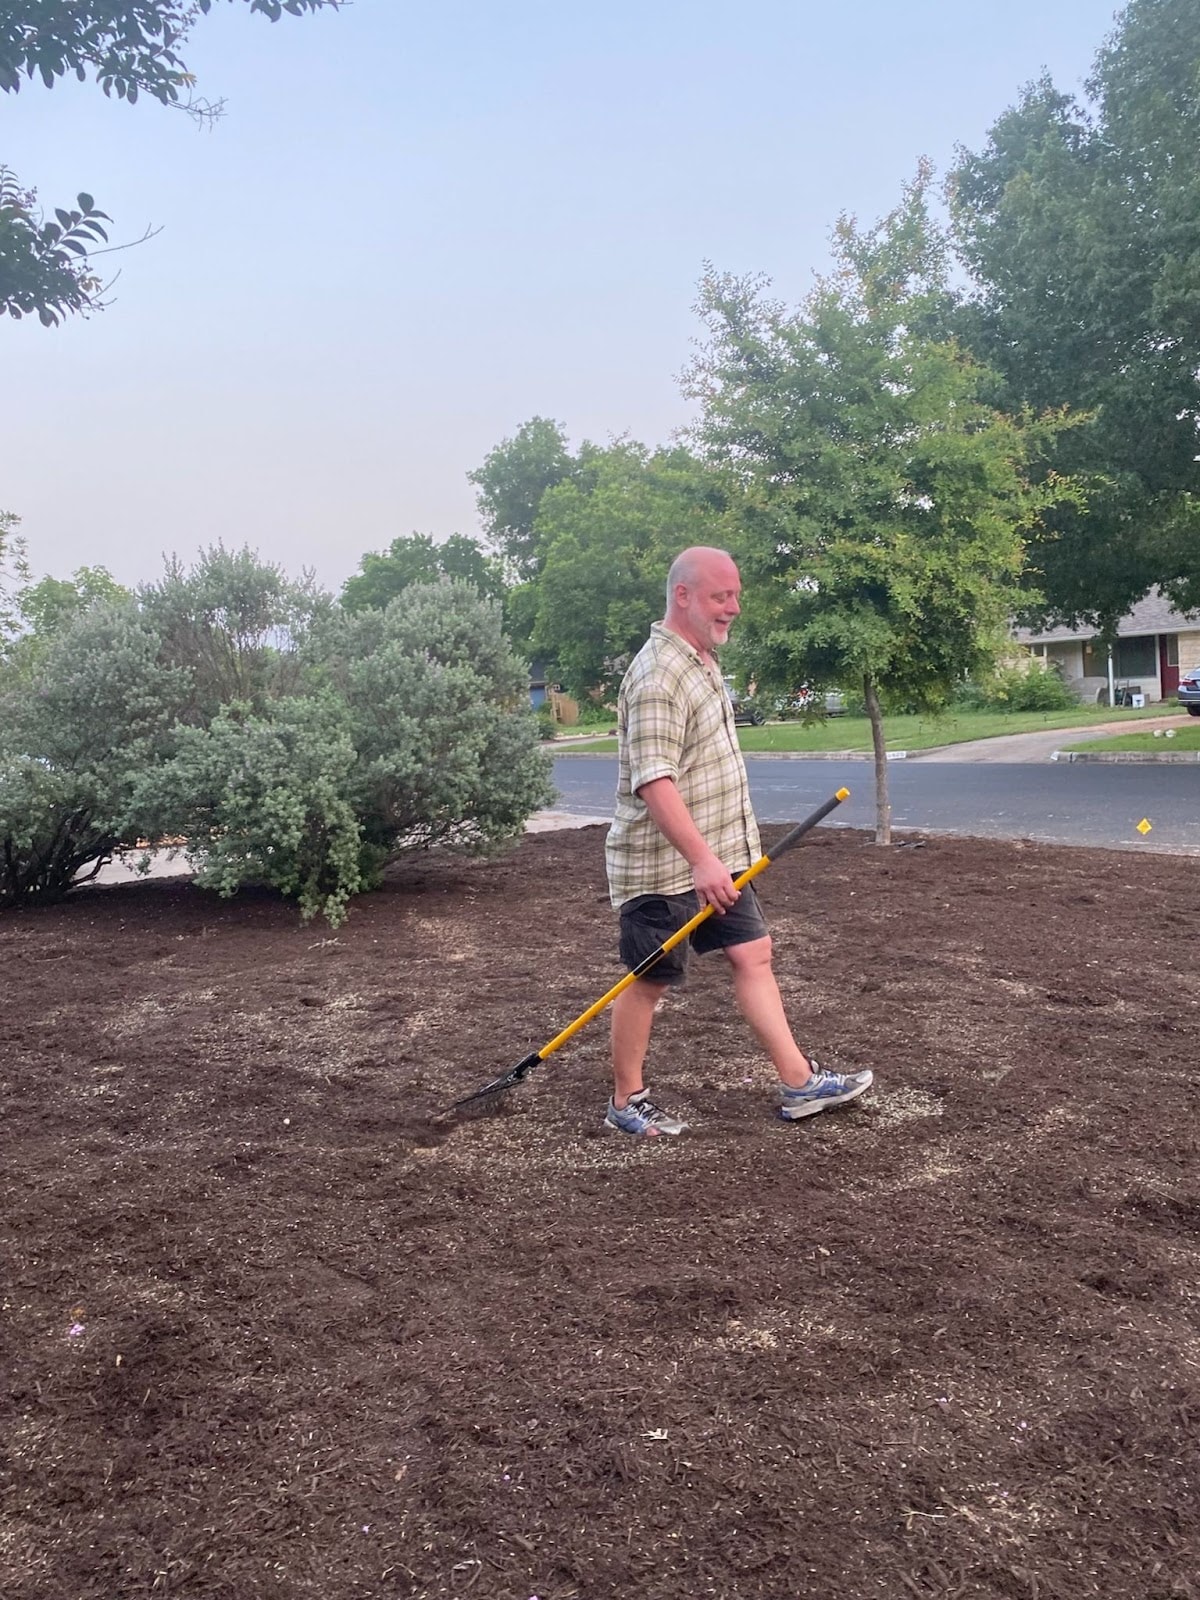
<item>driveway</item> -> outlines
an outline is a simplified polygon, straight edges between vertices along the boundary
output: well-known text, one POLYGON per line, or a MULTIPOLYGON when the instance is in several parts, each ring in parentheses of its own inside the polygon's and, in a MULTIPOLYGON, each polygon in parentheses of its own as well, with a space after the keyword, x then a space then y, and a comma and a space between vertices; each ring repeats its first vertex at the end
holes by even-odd
POLYGON ((999 736, 910 753, 907 759, 944 763, 1030 763, 1048 761, 1055 751, 1069 745, 1117 734, 1187 726, 1193 720, 1186 713, 1140 720, 1092 724, 1077 729, 1063 728, 1051 731, 999 736))

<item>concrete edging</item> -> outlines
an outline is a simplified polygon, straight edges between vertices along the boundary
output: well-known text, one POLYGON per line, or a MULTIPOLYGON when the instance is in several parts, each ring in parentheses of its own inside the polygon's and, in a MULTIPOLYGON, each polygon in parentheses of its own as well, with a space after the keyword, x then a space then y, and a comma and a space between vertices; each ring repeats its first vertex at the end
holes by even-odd
POLYGON ((1071 763, 1086 762, 1117 764, 1183 764, 1200 762, 1200 751, 1162 752, 1119 751, 1099 752, 1069 751, 1058 750, 1051 753, 1050 761, 1071 763))

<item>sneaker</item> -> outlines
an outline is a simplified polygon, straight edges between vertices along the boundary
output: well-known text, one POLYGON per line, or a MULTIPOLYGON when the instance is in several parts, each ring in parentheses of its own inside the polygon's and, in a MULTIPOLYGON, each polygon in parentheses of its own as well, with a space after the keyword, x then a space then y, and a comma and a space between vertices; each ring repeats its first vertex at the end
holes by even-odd
POLYGON ((631 1096, 625 1108, 618 1109, 610 1098, 605 1120, 605 1131, 620 1131, 637 1136, 679 1135, 688 1130, 687 1124, 663 1111, 651 1101, 647 1090, 643 1090, 631 1096))
POLYGON ((844 1074, 820 1068, 813 1060, 812 1075, 806 1084, 798 1089, 780 1085, 779 1115, 787 1120, 796 1120, 854 1100, 868 1089, 874 1080, 870 1069, 844 1074))

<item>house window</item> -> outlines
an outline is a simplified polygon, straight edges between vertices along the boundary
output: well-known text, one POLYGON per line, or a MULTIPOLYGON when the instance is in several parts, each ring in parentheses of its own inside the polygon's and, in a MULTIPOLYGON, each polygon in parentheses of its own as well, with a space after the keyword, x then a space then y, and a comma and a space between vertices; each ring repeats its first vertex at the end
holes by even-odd
POLYGON ((1166 665, 1173 667, 1179 667, 1179 640, 1177 634, 1169 634, 1164 636, 1165 642, 1165 657, 1166 665))
MULTIPOLYGON (((1157 670, 1156 637, 1151 635, 1116 640, 1113 650, 1113 669, 1116 677, 1122 679, 1136 679, 1156 676, 1157 670)), ((1108 673, 1107 653, 1097 640, 1088 640, 1084 646, 1084 675, 1090 677, 1106 677, 1108 673)))

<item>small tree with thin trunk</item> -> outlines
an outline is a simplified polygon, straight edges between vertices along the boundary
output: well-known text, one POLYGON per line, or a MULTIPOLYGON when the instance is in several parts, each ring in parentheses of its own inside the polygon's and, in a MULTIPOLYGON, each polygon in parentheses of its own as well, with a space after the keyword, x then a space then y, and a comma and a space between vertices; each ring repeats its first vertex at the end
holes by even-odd
POLYGON ((870 232, 843 217, 834 233, 835 270, 796 312, 766 298, 761 282, 707 272, 699 304, 711 337, 686 377, 687 390, 702 406, 696 442, 740 481, 745 496, 738 550, 746 586, 739 655, 764 687, 838 686, 862 698, 871 724, 875 758, 878 844, 891 842, 884 715, 890 709, 940 710, 960 680, 992 661, 1017 602, 1025 539, 1046 505, 1076 495, 1070 483, 1051 477, 1034 487, 1026 470, 1070 418, 1001 415, 987 401, 993 377, 948 336, 944 243, 929 219, 925 198, 933 173, 925 164, 897 209, 870 232))

